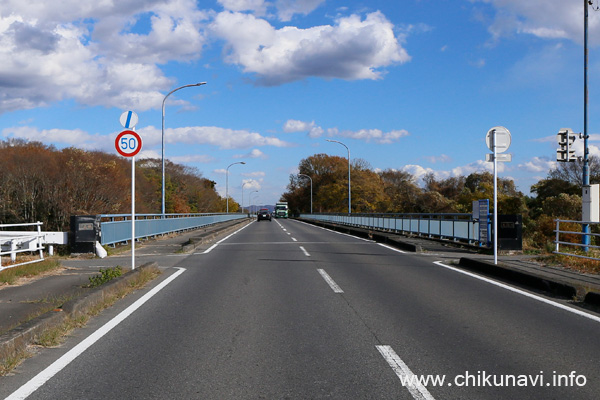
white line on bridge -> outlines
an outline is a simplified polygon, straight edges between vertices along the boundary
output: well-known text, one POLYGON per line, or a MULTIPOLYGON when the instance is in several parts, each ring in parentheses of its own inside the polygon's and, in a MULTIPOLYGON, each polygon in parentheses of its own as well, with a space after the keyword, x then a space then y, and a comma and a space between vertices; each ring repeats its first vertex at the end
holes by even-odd
POLYGON ((469 276, 486 282, 508 290, 522 295, 558 308, 592 320, 596 322, 600 322, 600 317, 590 314, 584 312, 567 306, 545 298, 496 281, 447 265, 440 261, 434 262, 434 263, 434 264, 469 276))
POLYGON ((307 257, 310 257, 310 255, 306 249, 302 246, 299 246, 299 247, 307 257))
POLYGON ((405 253, 406 252, 398 249, 385 244, 379 243, 378 244, 378 245, 393 251, 401 253, 405 253))
POLYGON ((341 288, 328 274, 325 270, 321 269, 317 269, 317 270, 322 277, 328 284, 335 293, 344 293, 344 292, 341 288))
POLYGON ((218 241, 217 242, 202 253, 200 254, 206 254, 210 252, 215 248, 222 242, 233 236, 253 223, 255 222, 253 221, 248 224, 222 239, 218 241))
POLYGON ((394 371, 404 385, 410 392, 414 399, 419 400, 435 400, 428 390, 416 379, 412 371, 396 353, 391 346, 383 345, 378 345, 376 348, 394 371), (409 382, 405 386, 404 382, 409 382))

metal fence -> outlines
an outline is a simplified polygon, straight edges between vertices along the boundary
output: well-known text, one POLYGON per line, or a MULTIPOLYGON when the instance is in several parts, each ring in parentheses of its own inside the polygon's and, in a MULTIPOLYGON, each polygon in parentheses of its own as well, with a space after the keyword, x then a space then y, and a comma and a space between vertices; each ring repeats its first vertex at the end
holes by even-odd
POLYGON ((42 222, 35 223, 15 224, 0 224, 0 229, 9 228, 14 230, 0 231, 0 272, 4 269, 41 261, 44 259, 43 248, 44 233, 41 230, 42 222), (23 253, 28 252, 39 253, 39 259, 30 260, 18 263, 15 263, 18 253, 23 253), (10 255, 12 264, 2 267, 2 256, 10 255), (13 229, 22 227, 26 228, 31 227, 36 227, 35 231, 16 231, 13 229))
POLYGON ((560 251, 560 245, 566 246, 570 246, 570 248, 593 249, 600 249, 600 246, 588 244, 569 242, 561 240, 561 235, 578 235, 576 236, 589 235, 591 238, 596 237, 600 237, 600 234, 594 233, 584 233, 580 231, 560 230, 560 223, 574 223, 579 224, 600 225, 598 222, 575 221, 571 220, 562 220, 556 219, 556 228, 554 231, 556 235, 554 243, 555 245, 555 249, 554 254, 566 255, 575 257, 596 260, 600 260, 600 258, 560 251))
MULTIPOLYGON (((199 228, 217 223, 240 219, 247 218, 247 214, 219 213, 209 213, 205 214, 167 214, 163 219, 161 214, 142 214, 136 215, 135 226, 136 239, 156 236, 176 232, 199 228)), ((131 214, 104 214, 100 216, 101 239, 100 242, 103 245, 125 242, 131 240, 131 214)))
MULTIPOLYGON (((426 237, 458 241, 485 246, 489 245, 487 237, 479 239, 479 221, 472 218, 472 214, 460 213, 416 214, 363 214, 331 213, 329 214, 300 214, 301 218, 330 222, 339 224, 406 234, 413 234, 426 237)), ((489 225, 489 220, 484 222, 489 225)))

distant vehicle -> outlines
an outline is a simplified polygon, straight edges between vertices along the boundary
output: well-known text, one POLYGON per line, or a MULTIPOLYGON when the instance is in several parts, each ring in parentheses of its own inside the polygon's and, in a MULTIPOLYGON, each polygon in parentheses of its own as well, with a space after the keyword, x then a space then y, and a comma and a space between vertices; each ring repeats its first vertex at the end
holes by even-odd
POLYGON ((275 207, 274 216, 277 218, 288 218, 288 202, 277 202, 275 207))
POLYGON ((271 221, 271 215, 268 209, 264 208, 262 209, 260 209, 257 215, 257 221, 263 220, 267 220, 271 221))

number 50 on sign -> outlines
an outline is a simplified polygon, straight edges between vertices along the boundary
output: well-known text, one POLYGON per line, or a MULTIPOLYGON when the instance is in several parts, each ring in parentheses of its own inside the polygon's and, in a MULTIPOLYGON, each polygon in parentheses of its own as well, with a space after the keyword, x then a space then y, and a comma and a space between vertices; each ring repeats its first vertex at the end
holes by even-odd
POLYGON ((125 130, 120 133, 117 137, 115 141, 115 147, 118 153, 125 157, 132 157, 139 153, 142 147, 142 141, 140 136, 136 132, 129 130, 125 130))

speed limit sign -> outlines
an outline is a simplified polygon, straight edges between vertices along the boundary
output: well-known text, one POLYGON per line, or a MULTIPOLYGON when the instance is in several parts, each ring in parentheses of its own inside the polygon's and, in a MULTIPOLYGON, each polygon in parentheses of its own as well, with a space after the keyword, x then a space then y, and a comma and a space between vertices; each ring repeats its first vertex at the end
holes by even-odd
POLYGON ((123 130, 117 137, 115 141, 115 147, 119 154, 125 157, 132 157, 139 153, 142 147, 142 140, 140 136, 135 132, 131 130, 123 130))

